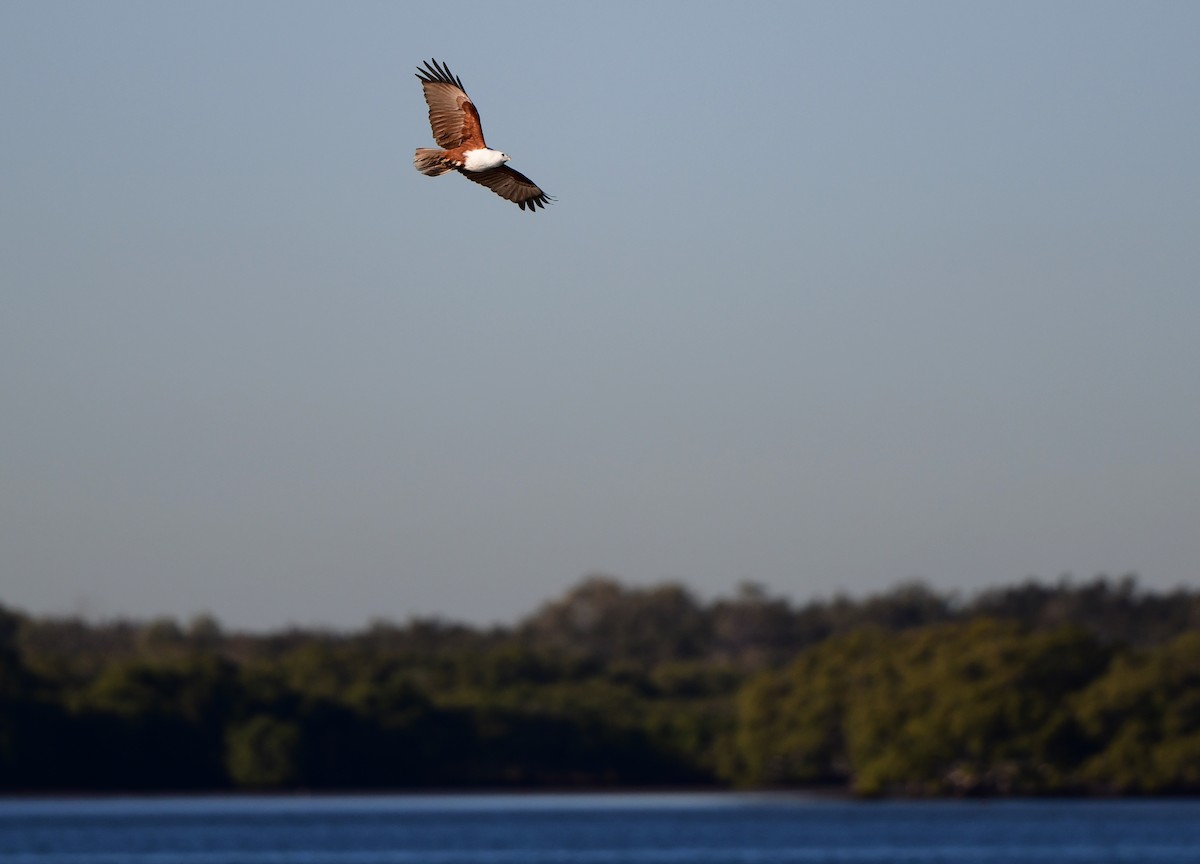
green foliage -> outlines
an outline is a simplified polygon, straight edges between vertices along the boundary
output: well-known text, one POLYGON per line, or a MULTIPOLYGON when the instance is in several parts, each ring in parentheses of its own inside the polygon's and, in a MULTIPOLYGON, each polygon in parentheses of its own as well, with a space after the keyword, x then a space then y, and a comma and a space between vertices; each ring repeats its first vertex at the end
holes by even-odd
POLYGON ((885 672, 865 706, 853 706, 850 715, 853 745, 848 754, 856 770, 855 785, 864 794, 893 790, 945 793, 1056 791, 1068 766, 1061 764, 1064 715, 1063 698, 1103 671, 1108 657, 1091 636, 1072 629, 1028 635, 1012 624, 982 621, 931 628, 897 637, 891 651, 876 660, 885 672))
MULTIPOLYGON (((743 689, 738 700, 737 750, 739 761, 733 778, 744 784, 774 786, 824 784, 844 782, 847 770, 847 717, 852 697, 862 692, 867 676, 874 674, 867 661, 879 655, 887 637, 881 631, 865 630, 827 641, 805 651, 784 671, 760 674, 743 689)), ((869 733, 868 729, 857 729, 859 737, 869 733)))
POLYGON ((91 625, 77 619, 35 619, 0 607, 0 790, 339 789, 715 785, 846 787, 861 795, 904 794, 1197 793, 1200 778, 1200 594, 1145 595, 1129 580, 998 588, 965 603, 913 582, 859 601, 844 596, 798 608, 750 583, 706 606, 677 584, 637 588, 594 576, 512 628, 476 629, 433 620, 377 622, 358 634, 289 630, 260 636, 228 632, 207 615, 183 627, 168 619, 91 625))
POLYGON ((1083 766, 1081 774, 1089 783, 1111 792, 1137 793, 1194 791, 1200 788, 1200 632, 1191 632, 1157 648, 1120 657, 1107 675, 1095 681, 1076 700, 1075 711, 1082 729, 1097 751, 1083 766))
POLYGON ((299 780, 299 759, 301 731, 297 724, 263 714, 257 714, 245 721, 231 726, 226 736, 225 764, 232 782, 239 786, 255 788, 285 787, 299 780))
POLYGON ((935 626, 899 633, 869 632, 830 640, 804 652, 785 669, 760 675, 742 691, 739 702, 737 781, 749 785, 848 783, 858 794, 1040 794, 1085 791, 1138 793, 1200 791, 1200 634, 1190 633, 1165 646, 1144 651, 1118 650, 1077 627, 1033 632, 1011 623, 982 619, 968 623, 935 626))

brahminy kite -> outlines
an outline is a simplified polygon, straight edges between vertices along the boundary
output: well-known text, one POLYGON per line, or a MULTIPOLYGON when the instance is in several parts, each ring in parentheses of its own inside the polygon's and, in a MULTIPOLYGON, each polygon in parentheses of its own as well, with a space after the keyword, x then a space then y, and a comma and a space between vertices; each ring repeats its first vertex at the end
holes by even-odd
POLYGON ((504 164, 511 158, 504 153, 487 147, 482 131, 479 113, 464 89, 460 79, 451 73, 446 64, 431 60, 416 74, 421 82, 429 109, 429 118, 434 139, 442 149, 420 148, 415 151, 414 164, 418 171, 429 176, 438 176, 453 169, 474 182, 484 185, 500 196, 516 203, 523 210, 528 209, 532 212, 554 200, 527 177, 504 164))

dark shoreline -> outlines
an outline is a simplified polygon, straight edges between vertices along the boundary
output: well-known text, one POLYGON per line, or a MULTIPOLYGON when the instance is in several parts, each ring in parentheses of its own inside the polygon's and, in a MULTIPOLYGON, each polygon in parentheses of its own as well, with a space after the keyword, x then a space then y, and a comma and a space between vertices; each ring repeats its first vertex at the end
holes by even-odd
POLYGON ((580 798, 729 797, 750 799, 757 797, 785 800, 839 801, 869 804, 876 802, 982 802, 1050 800, 1079 802, 1177 800, 1200 800, 1200 795, 1187 793, 1117 794, 1080 793, 943 795, 856 795, 850 787, 832 787, 743 789, 717 786, 658 787, 545 787, 499 788, 495 787, 408 789, 287 789, 265 790, 226 789, 190 790, 0 790, 0 802, 22 800, 108 800, 125 799, 148 800, 236 799, 255 800, 275 799, 494 798, 580 798))

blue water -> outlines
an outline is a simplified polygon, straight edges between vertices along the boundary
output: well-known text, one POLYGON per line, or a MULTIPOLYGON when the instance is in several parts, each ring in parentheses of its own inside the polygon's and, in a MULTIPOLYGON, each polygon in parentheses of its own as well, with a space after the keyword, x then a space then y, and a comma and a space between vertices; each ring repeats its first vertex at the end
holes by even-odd
POLYGON ((1183 864, 1200 864, 1200 800, 1101 801, 899 802, 863 803, 758 795, 471 795, 465 796, 138 798, 75 800, 0 800, 0 861, 4 864, 461 864, 777 864, 835 862, 906 864, 965 862, 972 864, 1183 864))

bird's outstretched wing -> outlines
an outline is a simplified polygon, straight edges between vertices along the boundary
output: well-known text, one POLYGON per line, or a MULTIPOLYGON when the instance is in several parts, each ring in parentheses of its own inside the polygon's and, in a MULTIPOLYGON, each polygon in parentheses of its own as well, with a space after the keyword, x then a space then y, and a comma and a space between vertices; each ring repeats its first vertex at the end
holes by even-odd
POLYGON ((465 91, 459 78, 451 73, 446 64, 432 59, 424 64, 424 69, 419 68, 417 76, 422 83, 425 98, 429 107, 429 118, 433 135, 438 145, 444 149, 453 149, 464 145, 474 149, 486 147, 478 112, 465 91))
POLYGON ((528 209, 532 212, 554 200, 527 177, 504 165, 479 172, 459 169, 461 174, 471 180, 487 187, 500 196, 516 203, 523 210, 528 209))

